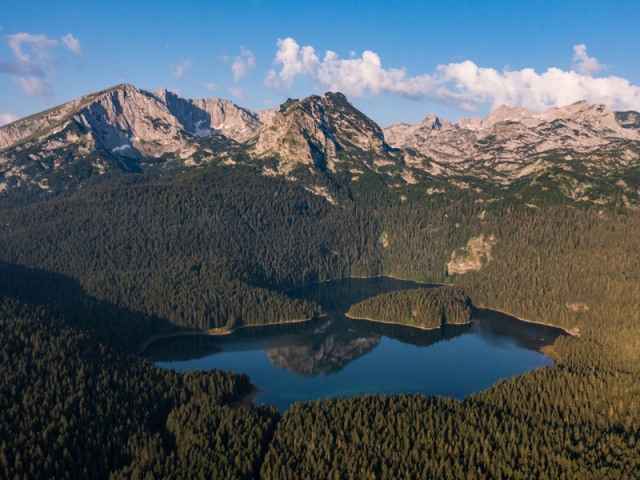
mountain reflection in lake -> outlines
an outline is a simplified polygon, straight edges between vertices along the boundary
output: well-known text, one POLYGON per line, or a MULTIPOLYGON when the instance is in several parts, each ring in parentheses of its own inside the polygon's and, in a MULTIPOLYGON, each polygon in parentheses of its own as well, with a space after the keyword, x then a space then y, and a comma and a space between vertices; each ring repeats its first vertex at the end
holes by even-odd
POLYGON ((424 330, 406 326, 349 319, 344 314, 352 304, 385 292, 413 288, 434 288, 434 286, 382 277, 369 279, 344 279, 310 286, 286 293, 295 298, 302 298, 320 303, 326 316, 305 322, 244 328, 225 336, 190 335, 157 340, 144 352, 144 356, 161 366, 181 370, 216 368, 249 374, 253 383, 265 390, 254 398, 254 403, 274 404, 283 412, 294 402, 338 396, 345 397, 367 394, 415 393, 434 394, 459 398, 489 388, 495 381, 541 367, 553 365, 554 361, 537 351, 543 346, 552 344, 563 331, 552 327, 519 321, 513 317, 493 311, 479 309, 474 312, 473 323, 468 325, 446 325, 440 329, 424 330))

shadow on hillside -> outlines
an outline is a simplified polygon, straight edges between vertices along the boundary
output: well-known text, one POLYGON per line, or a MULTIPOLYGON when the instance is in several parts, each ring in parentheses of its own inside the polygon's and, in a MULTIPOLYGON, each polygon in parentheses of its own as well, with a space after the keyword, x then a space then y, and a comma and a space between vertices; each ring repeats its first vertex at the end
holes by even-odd
POLYGON ((0 297, 14 299, 22 303, 46 309, 47 313, 62 318, 70 327, 79 329, 96 338, 102 343, 127 353, 135 353, 141 341, 150 335, 176 332, 178 328, 165 319, 150 316, 97 299, 86 293, 79 281, 68 276, 0 261, 0 297))

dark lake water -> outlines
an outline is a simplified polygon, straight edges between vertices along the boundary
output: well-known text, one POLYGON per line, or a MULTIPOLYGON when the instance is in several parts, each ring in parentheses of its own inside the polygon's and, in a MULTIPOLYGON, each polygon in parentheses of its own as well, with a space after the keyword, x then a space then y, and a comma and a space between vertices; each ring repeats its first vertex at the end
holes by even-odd
POLYGON ((541 347, 551 344, 564 332, 557 328, 524 322, 507 315, 487 310, 476 310, 470 325, 449 325, 433 330, 422 330, 412 327, 349 319, 344 314, 350 306, 372 296, 391 291, 413 288, 444 288, 381 277, 369 279, 343 279, 310 286, 286 293, 291 296, 315 301, 321 305, 325 316, 308 322, 245 328, 225 336, 194 335, 161 339, 151 344, 143 354, 160 366, 180 371, 213 368, 249 374, 253 383, 264 390, 254 398, 254 403, 276 405, 283 413, 293 402, 370 394, 417 393, 459 398, 488 389, 496 381, 539 368, 553 365, 554 361, 538 351, 541 347))

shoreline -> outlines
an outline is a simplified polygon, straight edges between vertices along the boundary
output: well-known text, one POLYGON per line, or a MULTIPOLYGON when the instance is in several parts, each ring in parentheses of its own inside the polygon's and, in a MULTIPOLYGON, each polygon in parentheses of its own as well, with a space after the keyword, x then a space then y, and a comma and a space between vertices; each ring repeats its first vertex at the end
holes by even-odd
POLYGON ((351 278, 352 279, 369 279, 386 277, 401 281, 406 281, 424 285, 454 286, 454 284, 444 283, 431 282, 427 282, 397 277, 392 275, 383 275, 371 276, 348 276, 332 279, 325 280, 317 282, 313 282, 302 286, 290 288, 291 289, 282 290, 281 293, 289 292, 297 290, 311 286, 329 282, 342 280, 351 278))
POLYGON ((524 319, 516 316, 511 313, 496 309, 482 306, 475 306, 473 308, 493 311, 508 315, 518 320, 523 322, 536 324, 550 327, 558 329, 563 331, 569 335, 575 338, 579 338, 580 336, 578 332, 574 333, 570 331, 565 328, 548 323, 546 323, 524 319))
MULTIPOLYGON (((343 314, 348 318, 358 320, 363 320, 372 322, 389 324, 403 326, 414 328, 424 331, 428 331, 432 330, 441 329, 442 325, 435 327, 422 327, 422 326, 406 324, 397 322, 387 321, 372 319, 364 317, 352 317, 347 313, 343 314)), ((460 325, 460 326, 473 324, 470 320, 470 322, 460 323, 448 323, 445 325, 460 325)))
MULTIPOLYGON (((351 278, 358 279, 369 279, 385 277, 392 278, 396 280, 405 281, 426 285, 455 286, 455 284, 431 282, 426 282, 415 280, 397 277, 393 275, 383 275, 365 277, 353 276, 348 276, 311 283, 300 287, 284 290, 283 293, 308 287, 309 286, 314 285, 351 278)), ((577 329, 576 329, 575 333, 565 328, 553 324, 535 321, 521 318, 511 313, 493 308, 481 306, 472 305, 472 308, 489 310, 505 314, 524 322, 537 324, 559 329, 571 336, 578 339, 580 336, 577 329)), ((365 318, 348 317, 350 318, 389 323, 398 324, 395 322, 386 322, 365 318)), ((399 324, 401 325, 412 326, 407 324, 399 324)), ((465 324, 457 324, 461 326, 465 324)), ((441 328, 439 327, 431 327, 434 328, 441 328)), ((422 329, 422 327, 416 327, 422 329)))
POLYGON ((328 314, 324 314, 304 319, 289 320, 280 322, 269 323, 257 325, 245 325, 229 330, 216 329, 204 330, 196 330, 180 331, 168 334, 154 334, 142 341, 138 350, 137 355, 140 355, 154 342, 161 339, 183 336, 197 335, 216 336, 222 336, 231 334, 242 329, 253 327, 262 327, 306 322, 314 319, 321 318, 328 314))
POLYGON ((253 402, 253 398, 258 394, 264 392, 264 390, 257 386, 251 383, 251 388, 249 392, 248 392, 242 397, 234 402, 230 406, 233 408, 242 408, 248 410, 256 406, 253 402))
MULTIPOLYGON (((203 331, 196 331, 192 330, 175 332, 170 334, 159 334, 153 335, 142 341, 138 350, 137 355, 141 355, 148 348, 150 344, 159 339, 190 335, 207 335, 214 336, 229 335, 243 328, 272 326, 275 325, 306 322, 318 318, 322 318, 328 314, 324 314, 304 319, 291 320, 257 325, 244 325, 230 330, 214 329, 203 331)), ((281 291, 283 293, 301 289, 314 285, 351 278, 354 279, 369 279, 386 277, 401 281, 405 281, 425 285, 450 286, 455 286, 454 284, 426 282, 402 278, 391 275, 378 275, 368 277, 348 276, 311 283, 306 285, 281 291)), ((493 311, 507 315, 523 322, 536 324, 556 328, 575 338, 581 337, 576 329, 575 333, 565 328, 548 323, 534 321, 522 318, 508 312, 489 307, 472 305, 473 308, 493 311)), ((348 318, 411 327, 424 331, 436 329, 442 327, 431 327, 427 328, 413 325, 349 316, 347 312, 343 314, 348 318)), ((466 323, 453 323, 450 325, 467 325, 474 322, 468 322, 466 323)))

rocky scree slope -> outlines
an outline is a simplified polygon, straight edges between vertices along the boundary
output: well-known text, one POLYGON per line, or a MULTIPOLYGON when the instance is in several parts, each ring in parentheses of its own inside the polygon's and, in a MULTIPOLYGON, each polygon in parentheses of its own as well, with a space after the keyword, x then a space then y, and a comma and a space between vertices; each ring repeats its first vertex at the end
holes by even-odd
POLYGON ((562 108, 553 107, 543 112, 533 112, 520 107, 500 106, 482 120, 478 117, 462 118, 454 125, 431 114, 418 124, 410 125, 399 123, 384 129, 385 139, 394 148, 412 149, 445 165, 446 172, 471 172, 485 178, 496 178, 508 181, 528 175, 534 172, 548 169, 553 163, 549 156, 564 156, 568 160, 579 158, 585 162, 600 167, 609 162, 612 168, 630 165, 640 159, 640 128, 636 112, 613 113, 606 105, 590 105, 584 100, 562 108))
POLYGON ((243 142, 256 135, 272 114, 273 110, 253 112, 235 105, 228 100, 216 99, 191 100, 182 98, 166 90, 153 93, 124 84, 97 93, 91 94, 45 112, 22 119, 0 128, 0 171, 2 178, 0 190, 25 184, 48 190, 50 178, 61 171, 63 177, 76 175, 85 178, 111 170, 138 171, 145 161, 178 159, 187 164, 195 164, 204 157, 223 157, 243 142), (222 134, 221 139, 211 141, 216 134, 222 134), (210 141, 197 141, 206 136, 210 141))

